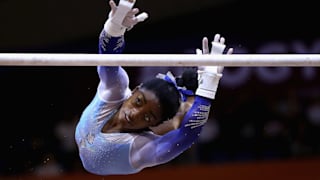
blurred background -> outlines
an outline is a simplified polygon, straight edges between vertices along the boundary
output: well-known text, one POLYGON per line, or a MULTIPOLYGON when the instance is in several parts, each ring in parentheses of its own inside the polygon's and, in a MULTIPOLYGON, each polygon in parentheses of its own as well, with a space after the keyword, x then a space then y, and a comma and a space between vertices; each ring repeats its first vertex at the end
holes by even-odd
MULTIPOLYGON (((216 99, 213 104, 210 118, 201 135, 198 143, 170 163, 145 170, 137 175, 131 175, 130 178, 148 179, 156 177, 174 178, 189 177, 199 177, 221 179, 320 179, 317 172, 320 167, 320 73, 318 67, 226 67, 216 99)), ((0 71, 0 102, 2 118, 1 132, 0 179, 92 178, 103 179, 104 177, 90 175, 83 170, 77 152, 74 139, 75 126, 83 110, 94 96, 98 81, 95 67, 39 67, 1 66, 0 71)), ((149 13, 149 19, 139 24, 126 34, 127 45, 125 53, 187 53, 195 53, 195 48, 201 48, 201 38, 206 36, 211 40, 215 33, 219 33, 226 38, 227 45, 235 49, 235 54, 247 53, 258 54, 265 53, 316 54, 320 52, 320 28, 317 24, 318 9, 314 2, 271 0, 266 1, 242 0, 203 0, 199 1, 183 0, 146 1, 138 0, 136 6, 149 13)), ((21 52, 34 53, 42 52, 51 53, 98 53, 98 38, 109 11, 108 1, 60 0, 0 0, 0 53, 17 53, 21 52)), ((183 68, 171 67, 169 63, 167 67, 125 67, 129 74, 132 88, 147 78, 155 76, 158 72, 165 73, 170 70, 178 75, 183 68)), ((111 176, 115 179, 125 177, 111 176)))

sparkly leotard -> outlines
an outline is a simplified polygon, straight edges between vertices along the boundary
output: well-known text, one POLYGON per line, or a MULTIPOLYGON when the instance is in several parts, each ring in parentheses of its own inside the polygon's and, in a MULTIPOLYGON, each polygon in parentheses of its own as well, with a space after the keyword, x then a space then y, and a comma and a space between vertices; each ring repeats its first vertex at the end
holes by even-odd
MULTIPOLYGON (((79 151, 79 155, 81 159, 84 168, 89 172, 100 175, 131 174, 139 172, 144 168, 154 166, 168 162, 176 157, 190 147, 196 141, 203 126, 207 120, 211 104, 211 100, 196 96, 194 104, 185 116, 180 128, 172 131, 162 136, 157 135, 151 132, 135 133, 102 133, 101 130, 104 125, 114 114, 122 104, 132 93, 126 85, 116 90, 122 94, 118 100, 113 100, 113 94, 102 94, 98 91, 91 102, 84 111, 76 128, 75 136, 79 151)), ((101 54, 106 53, 121 53, 124 47, 124 37, 110 37, 102 30, 99 43, 99 51, 101 54)), ((126 72, 120 67, 108 67, 98 66, 98 73, 101 80, 106 80, 110 81, 114 80, 124 82, 129 81, 126 72)), ((118 83, 109 83, 115 85, 118 83)), ((127 83, 119 83, 123 85, 127 83)))

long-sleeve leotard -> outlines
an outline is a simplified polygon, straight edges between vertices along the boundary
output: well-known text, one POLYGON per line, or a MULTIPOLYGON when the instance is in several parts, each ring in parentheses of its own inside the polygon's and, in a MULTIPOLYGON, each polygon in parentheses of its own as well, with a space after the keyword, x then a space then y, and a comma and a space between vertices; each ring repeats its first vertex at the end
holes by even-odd
MULTIPOLYGON (((147 167, 150 167, 162 164, 174 159, 190 147, 197 139, 209 115, 211 100, 201 97, 196 96, 192 106, 185 116, 179 129, 174 130, 162 136, 149 132, 137 133, 102 133, 101 130, 103 126, 117 110, 125 99, 129 97, 131 92, 128 87, 129 80, 127 74, 122 67, 112 67, 98 66, 98 73, 100 80, 97 93, 93 100, 85 110, 76 129, 76 140, 79 147, 79 152, 84 168, 90 172, 96 174, 104 175, 121 174, 129 174, 136 173, 147 167)), ((124 41, 123 37, 110 37, 103 31, 101 34, 99 44, 99 54, 109 53, 116 54, 122 52, 124 47, 124 41)))

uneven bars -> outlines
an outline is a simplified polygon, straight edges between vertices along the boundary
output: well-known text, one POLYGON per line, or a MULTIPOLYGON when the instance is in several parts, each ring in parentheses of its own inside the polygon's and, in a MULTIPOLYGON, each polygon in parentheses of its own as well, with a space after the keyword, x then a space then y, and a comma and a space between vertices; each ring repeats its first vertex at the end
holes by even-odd
POLYGON ((73 54, 47 53, 0 53, 0 66, 95 66, 99 65, 112 66, 136 66, 138 67, 153 66, 224 66, 228 67, 253 66, 268 66, 272 67, 279 66, 320 66, 320 54, 243 54, 221 55, 207 55, 185 54, 85 54, 77 53, 73 54))

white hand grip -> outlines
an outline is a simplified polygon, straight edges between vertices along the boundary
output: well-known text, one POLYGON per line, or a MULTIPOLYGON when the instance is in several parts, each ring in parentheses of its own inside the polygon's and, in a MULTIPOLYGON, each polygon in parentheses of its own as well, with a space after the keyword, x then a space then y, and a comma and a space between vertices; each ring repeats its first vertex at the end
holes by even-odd
POLYGON ((134 6, 135 2, 134 0, 120 0, 119 5, 118 3, 117 9, 114 15, 113 16, 111 21, 116 24, 122 26, 122 23, 127 14, 132 8, 134 6))

